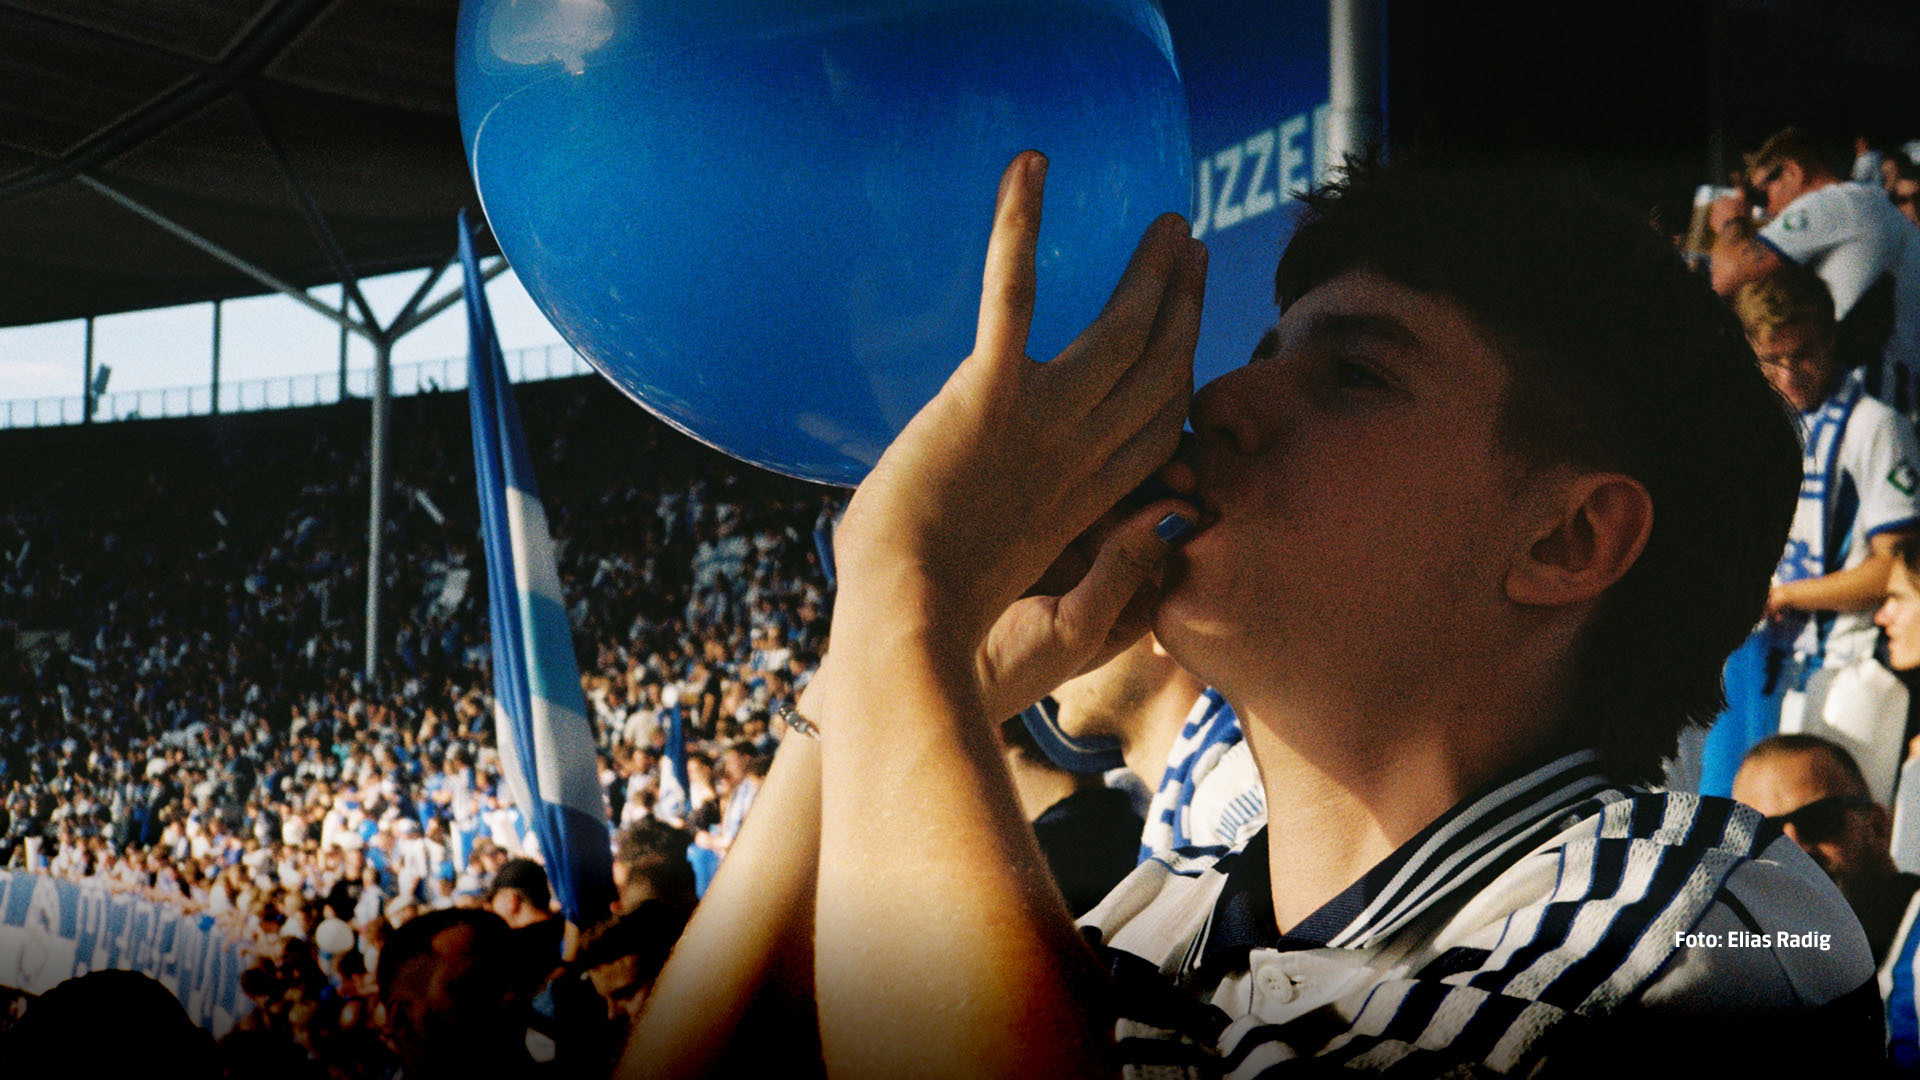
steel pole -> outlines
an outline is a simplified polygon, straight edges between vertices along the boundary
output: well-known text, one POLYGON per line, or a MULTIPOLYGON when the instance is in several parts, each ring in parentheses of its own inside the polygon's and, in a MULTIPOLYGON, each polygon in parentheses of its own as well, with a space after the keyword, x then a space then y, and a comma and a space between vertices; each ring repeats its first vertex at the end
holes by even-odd
POLYGON ((1331 165, 1337 168, 1349 158, 1361 156, 1378 147, 1384 133, 1384 37, 1382 0, 1329 0, 1329 51, 1330 63, 1328 155, 1331 165))
POLYGON ((366 628, 364 672, 369 681, 375 679, 384 641, 381 613, 384 581, 384 526, 386 518, 388 447, 387 442, 390 407, 391 340, 382 334, 375 342, 369 459, 369 483, 370 495, 368 533, 366 628))
POLYGON ((211 358, 211 380, 212 390, 211 413, 217 416, 220 412, 222 321, 222 301, 216 299, 212 305, 211 358))
POLYGON ((83 423, 91 423, 94 410, 94 318, 90 316, 85 319, 84 335, 83 423))

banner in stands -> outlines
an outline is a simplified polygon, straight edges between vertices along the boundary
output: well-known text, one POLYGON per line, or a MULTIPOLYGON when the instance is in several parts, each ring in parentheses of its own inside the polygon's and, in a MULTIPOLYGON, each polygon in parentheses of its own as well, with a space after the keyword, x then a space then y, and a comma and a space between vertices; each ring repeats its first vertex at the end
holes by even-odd
POLYGON ((70 978, 103 969, 127 969, 154 976, 183 1003, 191 1019, 220 1038, 250 1005, 239 989, 239 976, 252 959, 242 945, 215 929, 212 915, 183 915, 166 906, 131 895, 117 894, 98 884, 78 884, 38 874, 0 871, 0 984, 39 995, 70 978))
POLYGON ((1328 3, 1324 2, 1274 4, 1269 0, 1162 0, 1188 97, 1195 157, 1192 233, 1210 249, 1207 295, 1196 359, 1195 388, 1245 363, 1258 339, 1274 323, 1273 276, 1278 256, 1299 214, 1293 195, 1310 187, 1326 175, 1330 76, 1328 3))

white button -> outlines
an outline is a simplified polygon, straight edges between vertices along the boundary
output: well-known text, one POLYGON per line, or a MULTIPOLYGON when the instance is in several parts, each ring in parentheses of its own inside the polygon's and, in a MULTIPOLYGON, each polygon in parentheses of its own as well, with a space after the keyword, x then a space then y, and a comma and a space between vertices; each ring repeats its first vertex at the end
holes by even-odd
POLYGON ((1288 975, 1274 966, 1263 966, 1258 974, 1257 981, 1263 995, 1272 1002, 1284 1004, 1292 1001, 1296 996, 1295 984, 1288 975))

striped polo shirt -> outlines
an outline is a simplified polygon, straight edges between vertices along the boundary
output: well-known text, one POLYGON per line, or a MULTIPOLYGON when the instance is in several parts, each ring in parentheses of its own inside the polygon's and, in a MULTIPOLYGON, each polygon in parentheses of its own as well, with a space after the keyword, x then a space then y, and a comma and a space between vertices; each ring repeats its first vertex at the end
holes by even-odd
POLYGON ((1139 858, 1143 861, 1160 852, 1221 855, 1243 844, 1266 823, 1266 805, 1259 775, 1235 712, 1218 692, 1207 688, 1195 702, 1169 752, 1167 766, 1146 813, 1139 858))
POLYGON ((1807 1031, 1775 1021, 1784 1015, 1812 1024, 1825 1060, 1869 1066, 1881 1055, 1881 1025, 1872 961, 1857 923, 1831 881, 1800 849, 1748 808, 1724 799, 1622 788, 1606 779, 1591 751, 1581 750, 1495 784, 1456 805, 1301 923, 1283 934, 1275 924, 1264 829, 1241 850, 1222 855, 1167 852, 1143 863, 1080 923, 1114 976, 1118 1049, 1130 1077, 1245 1077, 1325 1065, 1396 1075, 1548 1075, 1618 1054, 1637 1064, 1650 1043, 1694 1040, 1703 1068, 1762 1045, 1770 1032, 1807 1031))

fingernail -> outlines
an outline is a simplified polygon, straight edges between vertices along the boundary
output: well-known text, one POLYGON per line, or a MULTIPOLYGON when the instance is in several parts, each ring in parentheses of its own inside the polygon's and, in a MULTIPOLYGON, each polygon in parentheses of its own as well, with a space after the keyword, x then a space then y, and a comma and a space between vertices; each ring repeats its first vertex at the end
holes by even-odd
POLYGON ((1195 526, 1193 522, 1177 513, 1170 513, 1155 526, 1155 532, 1162 541, 1170 545, 1174 544, 1189 534, 1195 526))
POLYGON ((1049 163, 1047 158, 1044 154, 1036 152, 1027 164, 1027 179, 1030 186, 1037 189, 1043 184, 1048 168, 1049 163))

